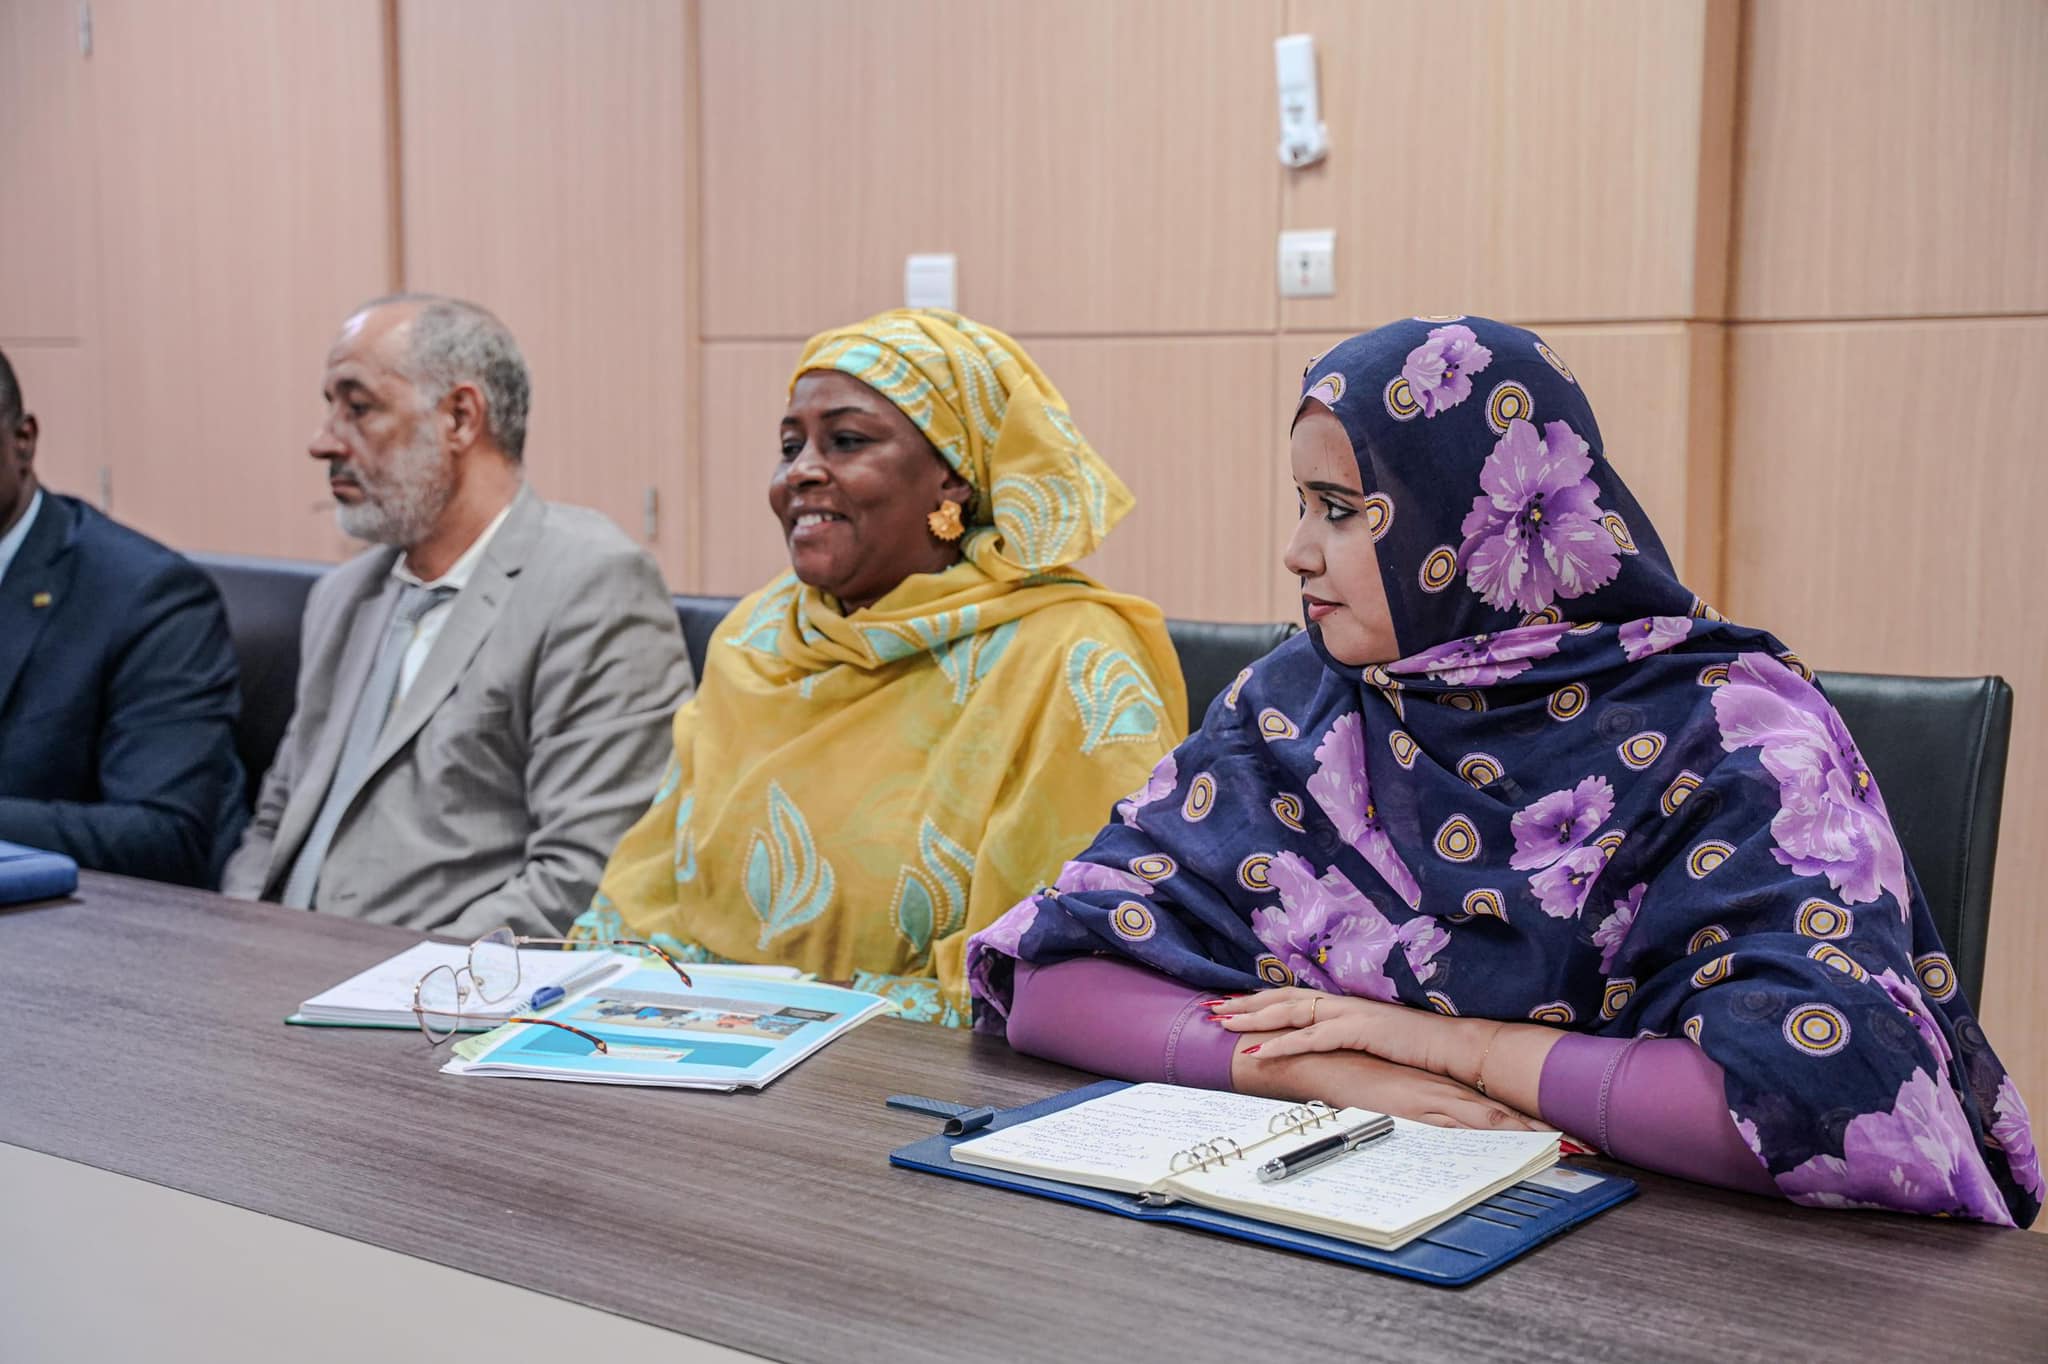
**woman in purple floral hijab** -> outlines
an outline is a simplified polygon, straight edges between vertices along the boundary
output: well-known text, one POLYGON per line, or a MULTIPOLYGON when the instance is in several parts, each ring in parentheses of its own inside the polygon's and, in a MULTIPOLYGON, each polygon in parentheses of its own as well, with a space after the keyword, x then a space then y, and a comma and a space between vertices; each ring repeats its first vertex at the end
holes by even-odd
POLYGON ((1008 1032, 1014 1045, 1100 1070, 1383 1107, 1446 1123, 1547 1122, 1640 1163, 1822 1206, 1870 1206, 2026 1225, 2045 1193, 2024 1106, 1958 988, 1870 771, 1806 667, 1768 633, 1727 622, 1680 583, 1652 526, 1605 456, 1594 415, 1568 366, 1533 333, 1471 317, 1402 321, 1346 341, 1308 366, 1293 444, 1304 519, 1288 550, 1311 628, 1245 671, 1056 884, 1015 908, 969 946, 978 1027, 1008 1032))

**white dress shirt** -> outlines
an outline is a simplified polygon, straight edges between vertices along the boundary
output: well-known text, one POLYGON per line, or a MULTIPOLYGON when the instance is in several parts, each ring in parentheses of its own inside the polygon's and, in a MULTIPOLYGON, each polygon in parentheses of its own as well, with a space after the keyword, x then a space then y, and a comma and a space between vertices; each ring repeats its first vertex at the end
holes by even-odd
POLYGON ((430 588, 451 588, 454 593, 438 602, 420 617, 403 658, 393 705, 394 710, 407 693, 425 662, 452 609, 455 598, 466 585, 489 544, 511 510, 509 502, 443 575, 431 582, 425 582, 407 568, 403 553, 393 564, 391 575, 403 583, 430 588))
POLYGON ((39 487, 34 494, 27 511, 11 530, 0 538, 0 581, 4 581, 8 570, 26 539, 38 514, 44 496, 39 487))

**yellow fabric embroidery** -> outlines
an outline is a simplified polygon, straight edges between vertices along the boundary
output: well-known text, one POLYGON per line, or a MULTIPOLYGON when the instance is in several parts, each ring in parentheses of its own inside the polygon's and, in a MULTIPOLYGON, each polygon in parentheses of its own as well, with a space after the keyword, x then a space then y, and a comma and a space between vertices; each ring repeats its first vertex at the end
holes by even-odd
POLYGON ((648 937, 688 959, 784 963, 891 996, 909 1016, 965 1025, 968 1003, 962 960, 967 939, 1055 875, 1066 858, 1089 842, 1116 800, 1138 788, 1185 733, 1186 691, 1159 609, 1066 566, 1092 549, 1131 505, 1130 494, 1075 430, 1055 389, 1010 339, 948 313, 894 313, 814 339, 797 369, 841 368, 892 398, 978 489, 962 561, 938 574, 913 575, 873 606, 844 616, 830 599, 785 573, 738 604, 715 633, 698 691, 673 720, 674 762, 653 805, 616 848, 580 934, 648 937))

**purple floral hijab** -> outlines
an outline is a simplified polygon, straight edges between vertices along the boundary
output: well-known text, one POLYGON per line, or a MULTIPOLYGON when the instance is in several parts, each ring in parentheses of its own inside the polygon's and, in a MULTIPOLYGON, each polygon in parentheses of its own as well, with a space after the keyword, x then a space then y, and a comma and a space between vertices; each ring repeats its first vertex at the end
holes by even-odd
POLYGON ((1787 1196, 1805 1203, 1953 1214, 1999 1224, 2030 1223, 2045 1192, 2023 1104, 1961 993, 1870 771, 1806 666, 1767 633, 1728 622, 1680 583, 1653 527, 1605 456, 1593 413, 1568 366, 1533 333, 1470 316, 1406 320, 1348 340, 1308 365, 1302 392, 1339 416, 1357 453, 1368 518, 1404 658, 1360 669, 1333 660, 1313 627, 1245 671, 1055 885, 1019 905, 969 945, 978 1027, 1002 1030, 1013 964, 1112 953, 1218 992, 1293 983, 1466 1015, 1532 1021, 1608 1036, 1687 1036, 1723 1067, 1736 1126, 1787 1196))

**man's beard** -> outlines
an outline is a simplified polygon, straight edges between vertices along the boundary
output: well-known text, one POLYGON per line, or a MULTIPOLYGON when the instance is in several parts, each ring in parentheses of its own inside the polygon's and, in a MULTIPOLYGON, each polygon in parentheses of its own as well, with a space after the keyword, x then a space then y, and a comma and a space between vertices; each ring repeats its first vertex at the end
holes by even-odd
POLYGON ((453 477, 431 423, 424 423, 414 442, 398 453, 381 475, 373 476, 343 460, 330 460, 330 476, 355 480, 364 500, 356 504, 336 503, 336 523, 346 535, 373 543, 409 548, 427 538, 453 495, 453 477))

